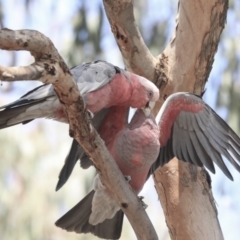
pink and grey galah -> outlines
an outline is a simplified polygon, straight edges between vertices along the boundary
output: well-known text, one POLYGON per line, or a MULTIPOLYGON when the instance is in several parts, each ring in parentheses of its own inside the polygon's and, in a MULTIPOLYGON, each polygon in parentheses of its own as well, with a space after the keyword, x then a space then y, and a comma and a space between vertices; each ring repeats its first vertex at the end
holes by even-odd
MULTIPOLYGON (((128 107, 115 106, 110 108, 106 117, 98 131, 100 135, 124 176, 129 177, 129 183, 136 194, 140 192, 147 178, 150 169, 152 165, 157 159, 160 147, 159 138, 159 129, 152 114, 148 116, 142 109, 138 109, 131 120, 130 124, 127 123, 128 115, 128 107)), ((74 231, 78 233, 86 233, 90 232, 101 238, 110 239, 118 239, 121 235, 123 219, 123 213, 113 195, 111 191, 104 186, 101 182, 99 175, 96 175, 93 185, 93 190, 72 209, 56 222, 57 226, 70 231, 74 231)))
MULTIPOLYGON (((158 125, 156 123, 152 115, 147 116, 142 109, 137 110, 129 125, 127 122, 127 108, 121 107, 112 107, 98 129, 99 133, 123 174, 130 179, 129 183, 137 195, 140 192, 148 178, 157 168, 167 163, 175 156, 179 159, 196 165, 200 167, 204 166, 208 168, 211 172, 215 173, 214 161, 228 178, 233 180, 232 176, 224 163, 222 156, 225 156, 240 173, 240 168, 237 162, 240 162, 240 139, 230 127, 199 97, 190 93, 175 93, 168 97, 161 109, 159 113, 160 117, 158 125)), ((121 235, 123 216, 122 212, 110 190, 103 186, 97 174, 94 181, 93 190, 74 207, 56 222, 56 225, 68 231, 74 231, 78 233, 86 233, 90 232, 101 238, 114 239, 119 239, 121 235)), ((90 167, 91 161, 86 156, 81 160, 84 167, 90 167)), ((72 162, 76 163, 76 159, 72 162)))
MULTIPOLYGON (((80 92, 86 105, 86 108, 93 113, 97 113, 103 109, 118 105, 123 106, 130 106, 136 108, 146 107, 150 112, 159 97, 159 90, 153 83, 143 77, 137 75, 126 71, 104 61, 95 61, 95 62, 83 64, 75 67, 70 70, 76 81, 80 92)), ((9 127, 21 123, 25 124, 36 118, 47 118, 66 123, 68 122, 66 115, 51 84, 45 84, 32 90, 13 103, 0 107, 0 129, 9 127)))
MULTIPOLYGON (((101 126, 101 122, 106 119, 115 117, 118 118, 117 113, 112 106, 117 106, 124 109, 123 115, 127 116, 127 114, 129 107, 142 108, 145 114, 149 115, 155 103, 159 98, 159 90, 152 82, 142 77, 119 68, 103 61, 96 61, 96 62, 84 64, 71 69, 71 72, 75 79, 86 106, 88 110, 94 113, 93 124, 97 129, 101 126)), ((52 85, 48 84, 34 89, 23 96, 18 100, 10 104, 0 107, 0 129, 9 127, 21 123, 25 124, 36 118, 47 118, 62 122, 68 122, 67 118, 52 85)), ((120 127, 124 126, 124 124, 120 124, 121 121, 125 120, 125 116, 119 121, 120 127)), ((81 147, 77 144, 77 148, 81 149, 81 147)))

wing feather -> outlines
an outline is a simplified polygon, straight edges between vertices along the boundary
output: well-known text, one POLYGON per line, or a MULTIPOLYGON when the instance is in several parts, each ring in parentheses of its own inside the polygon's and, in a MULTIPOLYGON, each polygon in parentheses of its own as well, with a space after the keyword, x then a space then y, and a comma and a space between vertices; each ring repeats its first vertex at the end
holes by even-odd
POLYGON ((165 145, 160 147, 160 153, 155 163, 153 164, 150 172, 153 173, 158 167, 163 165, 172 159, 172 154, 181 160, 193 163, 198 166, 206 166, 211 172, 215 172, 213 161, 220 168, 229 179, 233 180, 232 176, 225 164, 221 156, 225 156, 234 167, 240 172, 240 167, 237 162, 240 162, 240 139, 236 133, 229 127, 227 123, 218 116, 208 105, 203 102, 201 98, 189 93, 177 93, 171 95, 170 99, 164 103, 164 109, 161 109, 159 125, 159 129, 164 129, 166 126, 171 128, 170 136, 166 143, 163 141, 165 145), (172 120, 166 117, 167 115, 175 118, 172 120))
POLYGON ((207 153, 204 147, 205 147, 202 141, 204 141, 204 139, 201 139, 201 136, 197 135, 196 132, 189 132, 189 135, 191 139, 193 148, 194 148, 198 156, 198 159, 213 173, 215 173, 215 169, 211 159, 211 156, 207 154, 207 153))
POLYGON ((161 157, 161 161, 160 166, 162 166, 169 161, 169 159, 175 158, 174 157, 174 156, 172 148, 172 139, 170 139, 167 144, 167 145, 161 148, 161 152, 160 153, 161 157))
POLYGON ((176 157, 177 155, 179 159, 184 161, 188 159, 184 159, 184 154, 182 154, 181 147, 181 142, 178 141, 178 136, 182 135, 181 134, 181 130, 180 132, 181 129, 176 125, 178 124, 174 124, 173 133, 174 131, 173 142, 173 153, 176 157))
POLYGON ((187 146, 184 148, 186 148, 188 153, 189 159, 186 158, 188 163, 189 162, 192 163, 200 167, 204 166, 203 165, 200 158, 199 158, 197 153, 195 149, 191 139, 188 134, 187 131, 183 131, 182 129, 182 133, 181 135, 183 140, 184 138, 184 141, 180 141, 182 146, 182 147, 187 146))
MULTIPOLYGON (((209 138, 209 141, 212 147, 222 155, 226 157, 236 169, 240 172, 240 166, 236 163, 234 159, 228 151, 226 147, 222 145, 222 142, 218 141, 218 138, 217 140, 213 137, 214 138, 209 138)), ((209 129, 209 134, 213 134, 214 135, 211 129, 209 129)))
POLYGON ((83 94, 94 91, 102 87, 110 82, 117 72, 116 67, 113 65, 104 61, 96 61, 91 63, 87 63, 75 67, 70 70, 74 77, 76 81, 81 94, 83 94))

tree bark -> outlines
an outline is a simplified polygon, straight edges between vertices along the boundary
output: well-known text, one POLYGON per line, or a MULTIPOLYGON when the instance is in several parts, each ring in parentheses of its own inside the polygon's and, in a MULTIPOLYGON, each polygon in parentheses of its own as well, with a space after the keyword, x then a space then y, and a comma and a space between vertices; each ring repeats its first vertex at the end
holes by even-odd
MULTIPOLYGON (((228 4, 228 0, 183 0, 179 1, 176 25, 172 38, 162 54, 155 58, 151 54, 145 46, 135 22, 133 15, 133 6, 131 0, 113 1, 107 0, 103 0, 105 8, 110 24, 111 28, 124 59, 127 69, 144 76, 153 81, 160 89, 161 96, 154 113, 157 114, 163 102, 171 93, 181 91, 191 92, 201 95, 211 70, 215 54, 226 19, 228 4)), ((154 174, 154 178, 155 184, 164 212, 171 239, 192 239, 196 240, 209 239, 223 239, 223 237, 217 216, 217 212, 211 190, 209 178, 210 178, 205 170, 179 161, 175 159, 163 167, 158 169, 154 174)))
POLYGON ((114 194, 121 208, 128 218, 135 232, 138 239, 158 239, 155 231, 139 199, 133 192, 130 186, 124 178, 115 162, 98 134, 92 126, 88 114, 78 90, 76 83, 67 66, 59 54, 50 40, 42 34, 36 31, 27 30, 13 31, 8 29, 0 30, 0 49, 9 50, 28 50, 34 57, 36 62, 31 65, 24 67, 11 67, 9 68, 0 66, 0 78, 2 81, 31 80, 36 79, 46 83, 52 83, 68 117, 70 128, 70 136, 75 138, 85 151, 91 158, 100 175, 102 183, 109 188, 114 194))

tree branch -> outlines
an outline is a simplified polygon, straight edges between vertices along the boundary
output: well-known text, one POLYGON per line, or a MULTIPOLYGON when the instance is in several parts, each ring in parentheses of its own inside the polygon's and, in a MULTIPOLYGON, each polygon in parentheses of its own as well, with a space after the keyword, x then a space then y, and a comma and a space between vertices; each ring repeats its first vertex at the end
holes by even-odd
POLYGON ((149 50, 145 44, 140 32, 136 24, 133 12, 133 4, 131 0, 123 0, 119 1, 103 0, 104 5, 107 16, 110 23, 111 29, 121 52, 124 60, 125 66, 128 70, 145 77, 148 79, 154 79, 155 70, 155 66, 157 62, 157 59, 153 57, 149 50))
POLYGON ((157 239, 156 233, 138 197, 133 192, 131 188, 124 178, 100 137, 92 126, 83 101, 80 95, 76 84, 67 66, 50 40, 42 34, 36 31, 26 30, 15 31, 4 29, 0 31, 0 48, 7 50, 25 50, 30 51, 35 58, 36 62, 27 67, 9 68, 0 67, 0 79, 4 81, 13 81, 19 77, 29 79, 33 76, 44 83, 52 83, 68 117, 70 128, 70 136, 74 137, 92 159, 100 174, 102 182, 113 192, 122 209, 128 218, 139 240, 140 239, 157 239))
POLYGON ((173 91, 172 85, 170 81, 168 81, 167 73, 168 69, 166 59, 158 59, 153 56, 145 44, 140 32, 136 24, 133 12, 133 5, 132 0, 123 0, 119 1, 103 0, 104 7, 114 36, 117 43, 120 51, 121 51, 126 69, 153 81, 159 88, 161 92, 167 85, 167 89, 164 91, 168 93, 161 94, 159 101, 154 110, 155 117, 167 95, 170 95, 173 91))
POLYGON ((0 66, 0 72, 1 78, 2 80, 6 80, 9 82, 13 81, 32 80, 36 80, 40 79, 44 70, 42 67, 38 66, 35 64, 32 65, 24 67, 8 67, 0 66))
MULTIPOLYGON (((185 0, 180 0, 176 28, 171 41, 168 45, 159 59, 166 59, 166 63, 168 67, 167 75, 168 81, 172 83, 173 92, 182 91, 193 92, 200 95, 203 90, 211 70, 221 33, 224 27, 228 5, 228 1, 212 0, 197 0, 193 1, 185 0)), ((186 164, 175 160, 166 165, 162 168, 157 170, 154 175, 155 184, 162 203, 167 195, 168 204, 162 204, 170 234, 172 239, 223 239, 223 237, 217 217, 217 212, 208 179, 206 174, 202 174, 203 170, 191 171, 190 164, 186 164), (191 226, 191 228, 187 228, 183 226, 191 226), (179 222, 179 217, 180 215, 181 221, 179 222), (191 224, 197 221, 197 224, 191 224), (179 193, 176 195, 171 193, 179 193)), ((167 97, 169 94, 168 90, 172 88, 168 87, 162 91, 167 97)))
MULTIPOLYGON (((176 28, 171 41, 163 52, 155 60, 151 55, 144 44, 141 36, 136 26, 133 15, 132 4, 132 0, 125 0, 117 1, 103 0, 106 12, 114 35, 124 59, 127 69, 139 74, 150 79, 159 87, 161 95, 159 100, 154 110, 154 114, 156 115, 165 99, 174 92, 182 91, 193 92, 200 95, 210 73, 222 30, 223 30, 226 19, 226 15, 228 4, 228 0, 180 0, 178 13, 176 23, 176 28)), ((175 159, 155 172, 154 177, 157 191, 162 204, 170 234, 172 239, 224 239, 217 218, 217 212, 206 174, 201 174, 205 171, 191 165, 180 162, 175 159)))

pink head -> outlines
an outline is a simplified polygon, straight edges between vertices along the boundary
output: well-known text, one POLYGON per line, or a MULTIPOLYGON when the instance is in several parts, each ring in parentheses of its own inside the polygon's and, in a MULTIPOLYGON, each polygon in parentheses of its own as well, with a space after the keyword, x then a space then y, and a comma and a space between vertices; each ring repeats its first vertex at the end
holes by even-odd
POLYGON ((133 90, 131 98, 131 107, 136 108, 143 108, 145 115, 149 115, 156 102, 159 98, 159 89, 152 82, 145 78, 132 73, 129 73, 129 74, 133 88, 133 90))

